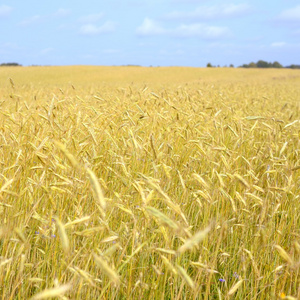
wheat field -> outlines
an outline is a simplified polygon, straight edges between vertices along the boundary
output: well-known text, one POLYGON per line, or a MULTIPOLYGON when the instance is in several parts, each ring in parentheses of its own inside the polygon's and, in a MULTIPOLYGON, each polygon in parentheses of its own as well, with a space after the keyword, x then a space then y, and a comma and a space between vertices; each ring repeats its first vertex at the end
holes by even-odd
POLYGON ((300 257, 300 141, 300 72, 296 70, 272 70, 217 68, 208 69, 175 67, 168 68, 70 66, 66 67, 1 67, 0 75, 0 299, 280 299, 300 299, 299 277, 300 257))

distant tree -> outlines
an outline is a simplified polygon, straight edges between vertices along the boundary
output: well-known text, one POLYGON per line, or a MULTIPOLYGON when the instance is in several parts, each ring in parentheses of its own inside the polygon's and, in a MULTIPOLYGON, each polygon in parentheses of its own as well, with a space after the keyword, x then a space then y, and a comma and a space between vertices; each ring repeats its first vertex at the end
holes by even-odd
POLYGON ((257 67, 256 63, 252 62, 248 64, 244 64, 240 67, 245 68, 256 68, 257 67))
POLYGON ((300 65, 297 65, 293 64, 291 65, 286 67, 286 68, 295 69, 300 69, 300 65))
POLYGON ((211 63, 207 63, 207 66, 205 67, 209 68, 213 67, 211 63))
POLYGON ((259 60, 256 64, 257 67, 260 68, 269 68, 270 66, 271 65, 267 62, 262 60, 259 60))
POLYGON ((278 62, 276 61, 272 63, 272 68, 283 68, 283 66, 278 62))
POLYGON ((22 66, 19 64, 14 62, 10 62, 8 63, 4 63, 0 64, 0 66, 22 66))
POLYGON ((280 63, 276 61, 272 63, 270 62, 271 63, 261 60, 260 60, 256 63, 252 62, 248 64, 244 64, 241 66, 239 67, 246 68, 287 68, 296 69, 300 69, 300 65, 295 65, 293 64, 289 66, 283 67, 280 63))
POLYGON ((230 68, 234 68, 234 65, 232 64, 229 65, 230 68))

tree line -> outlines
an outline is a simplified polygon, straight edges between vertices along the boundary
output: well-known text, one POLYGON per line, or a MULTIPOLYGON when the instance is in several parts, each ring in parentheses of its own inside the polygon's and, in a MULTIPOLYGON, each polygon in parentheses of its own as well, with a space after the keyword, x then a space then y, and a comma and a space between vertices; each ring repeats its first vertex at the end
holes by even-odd
MULTIPOLYGON (((241 68, 285 68, 296 69, 300 69, 300 65, 293 64, 285 67, 283 65, 276 61, 272 63, 273 62, 262 61, 264 60, 260 60, 255 63, 256 62, 252 62, 248 64, 244 64, 238 67, 241 68)), ((22 66, 21 64, 14 62, 10 62, 6 63, 1 63, 0 66, 22 66)), ((218 65, 219 66, 214 66, 210 63, 208 63, 206 67, 221 67, 218 65)), ((230 63, 229 67, 234 68, 234 65, 230 63)))
POLYGON ((21 64, 14 62, 10 62, 6 63, 1 63, 0 66, 23 66, 21 64))
MULTIPOLYGON (((296 69, 300 69, 300 65, 293 64, 288 66, 284 66, 278 62, 277 61, 273 62, 269 62, 262 60, 260 60, 255 63, 256 62, 252 62, 248 64, 244 64, 238 67, 241 68, 285 68, 296 69)), ((208 62, 207 67, 216 67, 209 63, 208 62)), ((228 67, 234 67, 232 64, 228 67)), ((217 67, 219 67, 218 65, 217 67)))

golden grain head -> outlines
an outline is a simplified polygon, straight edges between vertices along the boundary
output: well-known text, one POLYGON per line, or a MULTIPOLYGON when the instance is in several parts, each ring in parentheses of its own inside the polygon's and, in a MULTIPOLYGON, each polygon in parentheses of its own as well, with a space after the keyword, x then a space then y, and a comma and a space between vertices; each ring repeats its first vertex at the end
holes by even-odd
POLYGON ((211 230, 211 226, 209 226, 202 230, 199 231, 186 241, 182 246, 178 248, 178 253, 183 253, 186 251, 191 249, 199 244, 207 235, 210 231, 211 230))
POLYGON ((227 296, 228 295, 229 296, 233 296, 237 291, 244 281, 242 278, 241 280, 240 280, 232 286, 228 292, 227 296))
POLYGON ((39 293, 38 293, 31 298, 31 300, 39 300, 52 298, 56 297, 60 297, 64 295, 68 290, 70 290, 72 285, 70 284, 66 284, 54 288, 48 289, 45 290, 39 293))
POLYGON ((103 272, 104 273, 106 274, 110 281, 114 283, 114 284, 118 284, 120 283, 120 279, 118 274, 117 274, 115 270, 112 269, 104 259, 99 256, 94 254, 94 259, 96 263, 103 272))
POLYGON ((68 236, 66 232, 64 224, 60 221, 58 217, 54 217, 55 222, 57 226, 61 242, 63 248, 66 253, 68 253, 70 250, 70 244, 68 236))

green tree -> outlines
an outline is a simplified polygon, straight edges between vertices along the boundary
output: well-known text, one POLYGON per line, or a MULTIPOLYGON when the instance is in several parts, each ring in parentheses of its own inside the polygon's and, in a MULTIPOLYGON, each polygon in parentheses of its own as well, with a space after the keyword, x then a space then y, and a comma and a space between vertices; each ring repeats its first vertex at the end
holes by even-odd
POLYGON ((267 62, 262 60, 259 60, 256 64, 257 67, 260 68, 269 68, 270 66, 271 65, 267 62))
POLYGON ((253 62, 252 62, 247 66, 250 68, 255 68, 259 66, 255 63, 253 62))
POLYGON ((283 68, 283 67, 279 62, 275 61, 274 63, 273 61, 272 68, 283 68))
POLYGON ((300 65, 297 65, 293 64, 289 66, 287 66, 287 68, 296 69, 300 69, 300 65))
POLYGON ((18 63, 13 62, 10 62, 6 63, 1 63, 0 66, 22 66, 18 63))

